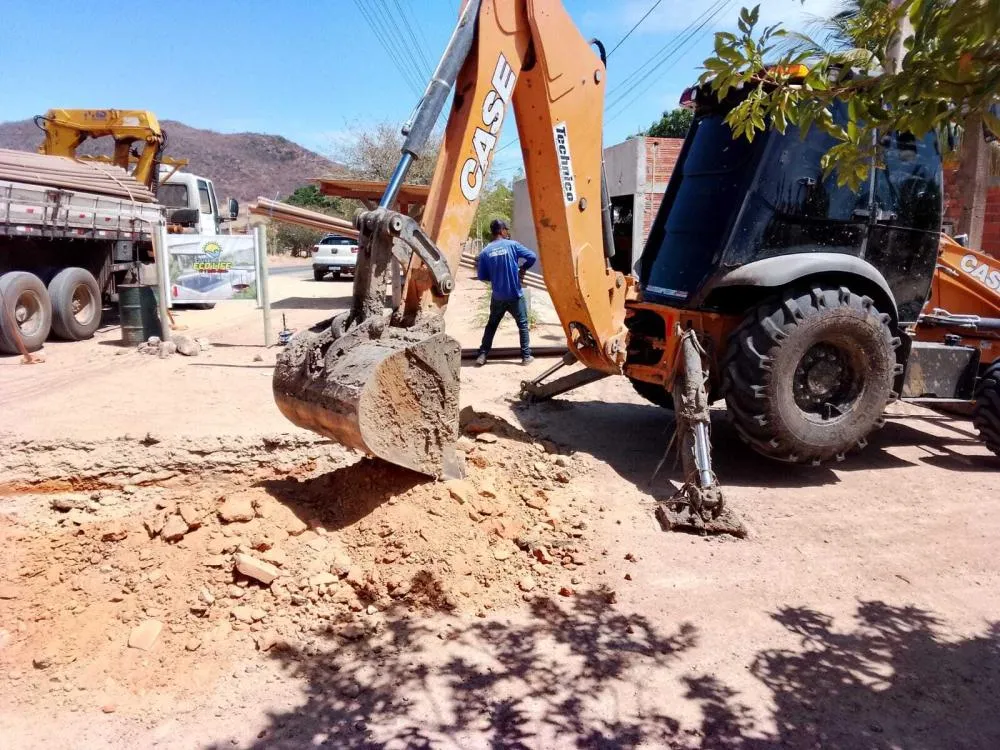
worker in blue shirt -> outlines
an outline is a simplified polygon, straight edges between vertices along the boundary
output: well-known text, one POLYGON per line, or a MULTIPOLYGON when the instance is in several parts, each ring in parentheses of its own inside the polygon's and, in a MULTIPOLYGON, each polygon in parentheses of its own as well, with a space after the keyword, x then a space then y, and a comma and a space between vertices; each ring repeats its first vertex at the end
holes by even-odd
POLYGON ((491 282, 492 290, 490 312, 476 362, 477 366, 485 365, 496 331, 504 315, 508 313, 515 319, 519 332, 522 364, 527 365, 533 361, 530 348, 527 306, 523 293, 522 284, 526 271, 538 260, 536 254, 519 243, 510 239, 510 233, 506 222, 500 219, 494 219, 490 226, 492 241, 481 250, 477 260, 477 275, 479 280, 491 282))

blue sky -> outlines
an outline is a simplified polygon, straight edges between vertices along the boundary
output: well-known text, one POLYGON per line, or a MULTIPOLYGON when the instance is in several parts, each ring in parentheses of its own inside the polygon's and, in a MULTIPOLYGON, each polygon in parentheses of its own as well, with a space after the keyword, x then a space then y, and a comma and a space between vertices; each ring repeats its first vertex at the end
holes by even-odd
MULTIPOLYGON (((107 107, 152 109, 159 117, 224 132, 252 131, 279 134, 332 157, 353 132, 380 121, 403 122, 418 98, 413 92, 425 58, 433 65, 443 49, 457 14, 458 0, 363 0, 364 14, 354 0, 240 0, 173 0, 126 5, 108 0, 47 0, 43 3, 5 0, 0 40, 0 121, 25 119, 53 107, 107 107), (395 63, 380 45, 367 20, 387 19, 387 13, 396 22, 405 15, 421 50, 410 45, 395 63)), ((696 33, 692 26, 714 3, 662 0, 654 11, 609 59, 605 143, 615 143, 653 122, 663 110, 673 108, 684 88, 694 80, 712 45, 711 31, 733 27, 741 2, 732 0, 713 21, 696 33), (653 56, 666 46, 675 53, 633 89, 628 78, 638 69, 647 72, 663 58, 653 56)), ((564 0, 584 36, 601 38, 610 50, 656 0, 564 0)), ((801 26, 806 17, 828 13, 837 0, 762 0, 762 20, 801 26)), ((493 177, 508 177, 521 165, 519 149, 512 146, 497 154, 493 177)), ((512 117, 501 140, 505 144, 515 138, 512 117)))

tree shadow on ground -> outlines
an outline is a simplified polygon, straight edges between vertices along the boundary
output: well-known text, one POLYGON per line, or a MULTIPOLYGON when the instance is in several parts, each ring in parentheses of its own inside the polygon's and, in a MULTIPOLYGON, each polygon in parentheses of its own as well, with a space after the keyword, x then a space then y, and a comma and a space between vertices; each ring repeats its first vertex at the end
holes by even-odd
POLYGON ((391 618, 382 631, 348 642, 334 635, 326 642, 271 652, 291 676, 305 680, 303 705, 275 715, 250 748, 283 750, 313 745, 346 748, 490 747, 514 749, 544 747, 611 748, 658 747, 685 748, 991 748, 1000 747, 1000 625, 991 625, 982 636, 946 638, 935 615, 912 606, 897 607, 878 601, 860 602, 852 626, 839 629, 828 614, 804 607, 786 607, 773 614, 774 621, 801 639, 796 648, 763 650, 753 658, 748 670, 771 693, 752 707, 719 676, 685 672, 679 660, 698 643, 698 630, 689 622, 666 634, 644 617, 618 612, 606 592, 594 591, 559 604, 541 597, 532 601, 529 617, 508 623, 492 620, 468 622, 391 618), (664 695, 679 691, 688 704, 664 705, 664 695), (690 717, 685 727, 677 715, 690 717))
POLYGON ((301 748, 311 743, 340 748, 382 748, 483 747, 516 749, 548 746, 552 738, 580 747, 665 746, 679 731, 679 721, 663 713, 651 692, 643 711, 627 706, 630 691, 644 691, 635 669, 667 668, 679 654, 696 646, 696 629, 686 624, 665 635, 642 616, 619 613, 603 591, 581 593, 565 606, 540 597, 532 602, 528 617, 513 624, 490 620, 445 624, 439 620, 391 619, 382 632, 354 641, 331 640, 312 648, 288 648, 274 653, 290 675, 306 679, 305 704, 289 712, 271 717, 270 724, 251 747, 255 750, 301 748))
POLYGON ((774 620, 801 639, 795 650, 766 650, 759 653, 749 669, 772 693, 774 730, 756 737, 745 736, 753 726, 750 709, 711 676, 690 676, 683 678, 688 687, 687 697, 702 704, 704 747, 795 748, 1000 748, 1000 714, 997 710, 1000 687, 1000 624, 994 623, 981 635, 968 638, 947 638, 942 632, 942 624, 931 612, 912 606, 897 607, 878 601, 859 602, 852 629, 837 629, 833 617, 806 607, 785 607, 773 615, 774 620))

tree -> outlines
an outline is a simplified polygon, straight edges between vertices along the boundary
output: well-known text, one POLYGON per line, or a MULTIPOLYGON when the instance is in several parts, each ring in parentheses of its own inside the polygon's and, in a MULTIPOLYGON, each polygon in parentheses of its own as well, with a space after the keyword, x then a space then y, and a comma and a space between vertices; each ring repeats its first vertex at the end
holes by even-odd
POLYGON ((693 113, 690 109, 682 108, 676 108, 670 111, 664 111, 660 120, 652 124, 642 135, 651 137, 678 138, 684 138, 687 134, 693 119, 693 113))
POLYGON ((470 231, 469 237, 486 241, 491 240, 490 229, 490 223, 495 219, 499 218, 511 224, 513 214, 513 193, 511 185, 499 179, 493 186, 487 185, 483 191, 470 231))
MULTIPOLYGON (((975 140, 976 165, 966 171, 974 182, 982 182, 980 147, 984 132, 1000 133, 1000 0, 859 0, 827 24, 828 38, 823 41, 773 25, 758 32, 758 8, 741 10, 737 33, 716 33, 714 55, 706 60, 703 79, 720 99, 739 88, 750 93, 725 116, 735 135, 751 139, 769 124, 783 132, 790 123, 804 130, 816 125, 837 140, 823 160, 828 173, 836 170, 838 181, 856 186, 865 180, 872 165, 879 165, 879 132, 908 132, 920 138, 931 131, 956 127, 975 140), (836 123, 832 112, 837 101, 846 105, 846 119, 836 123)), ((966 178, 966 192, 979 193, 981 185, 969 186, 966 178)), ((974 241, 981 233, 981 216, 978 232, 969 231, 974 241)))
MULTIPOLYGON (((353 130, 346 144, 336 149, 334 156, 345 163, 353 176, 360 179, 387 181, 391 176, 401 156, 401 148, 404 139, 397 124, 383 122, 371 128, 353 130)), ((407 182, 415 184, 430 184, 441 143, 441 136, 431 136, 422 156, 413 163, 407 177, 407 182)))

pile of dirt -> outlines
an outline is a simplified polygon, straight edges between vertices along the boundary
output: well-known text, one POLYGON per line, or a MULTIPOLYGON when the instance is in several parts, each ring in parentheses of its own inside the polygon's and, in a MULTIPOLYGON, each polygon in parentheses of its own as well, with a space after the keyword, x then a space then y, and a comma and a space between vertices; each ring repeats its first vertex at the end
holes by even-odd
POLYGON ((385 627, 387 610, 429 610, 478 615, 535 596, 571 596, 592 556, 585 539, 586 524, 575 511, 574 485, 586 471, 582 461, 561 454, 490 418, 474 417, 460 441, 468 478, 440 483, 369 459, 356 460, 319 440, 221 441, 196 471, 188 445, 137 440, 49 447, 53 462, 39 462, 38 445, 5 451, 3 462, 16 467, 27 449, 37 470, 33 482, 12 470, 13 481, 0 488, 0 600, 0 665, 26 701, 37 691, 64 695, 68 705, 102 705, 139 691, 207 688, 236 654, 286 647, 306 654, 329 638, 356 639, 385 627), (159 472, 139 459, 151 451, 162 461, 159 472))

